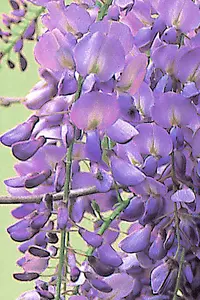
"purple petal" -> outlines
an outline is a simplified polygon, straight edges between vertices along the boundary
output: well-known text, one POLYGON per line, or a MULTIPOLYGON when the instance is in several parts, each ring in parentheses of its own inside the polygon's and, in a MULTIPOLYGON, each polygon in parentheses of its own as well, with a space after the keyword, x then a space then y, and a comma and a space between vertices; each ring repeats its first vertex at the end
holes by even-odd
POLYGON ((17 188, 24 187, 25 185, 25 181, 27 177, 28 176, 22 176, 20 177, 16 177, 8 179, 4 181, 5 184, 10 187, 17 188))
POLYGON ((47 211, 43 213, 41 213, 33 218, 32 219, 31 223, 30 224, 31 227, 36 230, 40 230, 40 228, 41 228, 46 224, 49 219, 51 215, 52 214, 48 211, 47 211))
POLYGON ((13 154, 16 158, 20 160, 25 161, 32 157, 38 150, 38 149, 44 145, 46 141, 45 137, 42 136, 37 139, 32 139, 28 141, 19 142, 12 145, 12 150, 13 154))
POLYGON ((52 96, 55 96, 57 89, 55 85, 55 82, 48 83, 48 85, 46 81, 41 81, 37 84, 36 84, 26 97, 24 103, 26 107, 33 110, 41 108, 43 104, 44 104, 50 100, 52 96))
POLYGON ((70 49, 64 36, 58 29, 54 29, 53 31, 44 33, 40 38, 35 47, 34 51, 37 62, 42 65, 42 67, 53 70, 54 71, 60 71, 64 69, 65 68, 72 70, 74 67, 74 61, 71 49, 70 49))
POLYGON ((120 218, 123 220, 130 222, 136 221, 143 213, 144 211, 144 204, 141 198, 139 197, 133 197, 130 202, 127 208, 121 213, 120 218))
POLYGON ((145 175, 138 169, 133 165, 132 165, 126 161, 123 160, 119 158, 112 156, 111 159, 111 163, 112 173, 115 180, 121 184, 128 186, 134 186, 140 183, 145 179, 145 175))
POLYGON ((41 184, 45 181, 51 176, 52 172, 51 170, 45 170, 38 174, 34 175, 33 175, 29 177, 25 180, 25 187, 28 188, 33 188, 41 184))
POLYGON ((58 86, 58 91, 59 95, 69 95, 74 94, 77 90, 78 84, 77 86, 77 81, 74 74, 74 71, 69 71, 65 73, 61 79, 58 86))
POLYGON ((37 233, 37 231, 30 228, 27 228, 23 230, 21 229, 22 230, 13 231, 10 233, 10 237, 15 241, 19 242, 23 242, 30 239, 31 238, 37 233))
POLYGON ((173 244, 174 243, 175 235, 175 231, 174 227, 173 227, 169 229, 167 233, 167 234, 164 244, 164 248, 167 250, 169 250, 173 244))
POLYGON ((167 72, 168 74, 172 74, 174 69, 174 64, 177 54, 178 50, 178 46, 176 45, 161 45, 161 46, 155 49, 152 54, 152 59, 155 65, 155 67, 167 72))
POLYGON ((45 249, 33 246, 31 246, 28 251, 30 251, 28 252, 34 256, 36 256, 42 258, 48 258, 50 255, 50 253, 46 250, 45 249))
POLYGON ((167 250, 164 247, 164 236, 162 236, 159 232, 149 249, 149 257, 155 261, 163 259, 166 255, 167 254, 167 250))
POLYGON ((81 96, 73 105, 71 112, 71 119, 74 124, 80 129, 87 130, 95 130, 96 128, 101 129, 105 129, 110 126, 118 119, 119 113, 119 108, 118 103, 115 96, 101 93, 99 92, 91 92, 81 96))
POLYGON ((172 142, 170 136, 167 132, 167 131, 157 125, 153 124, 149 124, 145 123, 147 124, 142 124, 137 126, 136 128, 139 132, 139 134, 138 135, 134 137, 134 142, 137 146, 142 154, 150 154, 156 156, 160 155, 161 156, 167 156, 171 153, 172 149, 172 142))
POLYGON ((99 258, 102 263, 107 264, 114 267, 119 267, 122 263, 123 262, 121 258, 113 248, 108 244, 104 244, 97 249, 97 253, 99 258))
POLYGON ((156 174, 158 162, 156 158, 152 156, 149 156, 145 159, 144 164, 142 169, 146 176, 154 177, 155 173, 156 174))
POLYGON ((16 208, 11 212, 13 216, 14 217, 18 219, 22 219, 26 216, 32 212, 36 209, 36 207, 34 203, 26 203, 16 208))
POLYGON ((155 197, 149 197, 145 204, 145 209, 144 213, 140 219, 140 223, 144 225, 147 224, 155 218, 158 214, 160 210, 161 204, 162 203, 161 198, 155 197))
POLYGON ((182 189, 177 191, 171 196, 171 200, 174 202, 181 202, 190 203, 194 201, 195 199, 195 195, 193 191, 189 188, 185 188, 187 189, 182 189))
POLYGON ((71 27, 73 31, 72 33, 76 32, 77 33, 86 33, 88 30, 91 23, 91 19, 89 14, 86 9, 85 9, 81 6, 75 3, 71 3, 66 9, 65 11, 65 15, 67 20, 68 25, 69 23, 69 28, 71 27))
POLYGON ((55 175, 54 184, 56 191, 56 192, 60 192, 64 186, 66 173, 66 167, 64 162, 62 161, 58 162, 58 163, 56 167, 55 175))
POLYGON ((200 136, 200 128, 198 129, 197 130, 193 136, 192 143, 191 142, 192 149, 192 153, 194 157, 199 157, 200 155, 200 142, 199 144, 200 136))
POLYGON ((152 230, 151 226, 147 225, 145 227, 139 230, 137 230, 121 241, 119 245, 121 249, 125 252, 130 253, 136 253, 145 250, 149 244, 150 240, 151 230, 152 230))
POLYGON ((147 62, 147 58, 146 55, 141 53, 135 48, 126 58, 126 62, 125 67, 119 80, 117 84, 117 88, 121 91, 125 92, 127 91, 132 95, 134 95, 138 90, 143 81, 146 71, 147 62))
POLYGON ((14 51, 16 52, 20 52, 22 50, 23 46, 23 39, 20 38, 15 44, 14 47, 14 51))
MULTIPOLYGON (((185 47, 179 55, 178 59, 176 60, 175 67, 175 73, 177 78, 183 83, 184 83, 187 81, 192 81, 196 82, 199 77, 199 66, 200 62, 199 53, 199 47, 192 49, 188 47, 185 47), (182 63, 186 61, 187 61, 187 65, 186 65, 182 63)), ((198 86, 197 86, 198 88, 200 87, 198 86)))
POLYGON ((57 227, 58 229, 62 229, 66 228, 66 227, 68 223, 68 211, 66 203, 62 202, 60 203, 59 204, 58 208, 57 223, 57 227))
POLYGON ((75 202, 72 209, 72 220, 77 223, 81 222, 82 219, 87 208, 88 207, 90 206, 90 200, 84 197, 78 197, 75 202))
POLYGON ((125 57, 123 48, 120 42, 114 37, 107 36, 99 32, 95 32, 94 34, 90 34, 85 37, 79 42, 75 48, 74 55, 77 67, 77 71, 84 77, 91 73, 95 73, 101 81, 108 81, 114 74, 122 71, 124 66, 125 57), (115 47, 112 46, 115 45, 115 47))
POLYGON ((80 228, 79 231, 79 233, 86 242, 93 247, 96 248, 100 247, 103 242, 103 239, 101 235, 100 237, 100 235, 93 232, 91 232, 83 228, 80 228))
MULTIPOLYGON (((110 190, 113 183, 113 180, 112 176, 102 169, 100 167, 95 174, 96 180, 97 178, 96 185, 96 186, 99 192, 104 193, 109 191, 110 190)), ((109 201, 107 198, 107 203, 109 206, 109 201)), ((103 198, 102 201, 103 203, 103 198)))
POLYGON ((87 158, 88 158, 92 161, 96 162, 100 162, 101 160, 102 153, 100 139, 99 135, 97 131, 89 131, 87 134, 86 142, 85 147, 85 151, 87 158))
POLYGON ((143 115, 147 117, 150 117, 151 115, 151 107, 153 106, 154 102, 154 96, 152 91, 148 84, 147 84, 144 82, 143 82, 140 87, 138 91, 134 96, 134 102, 136 106, 136 107, 140 112, 143 115))
POLYGON ((104 277, 109 276, 114 273, 114 268, 110 266, 103 264, 99 259, 94 256, 89 256, 88 260, 90 265, 97 274, 104 277))
POLYGON ((166 284, 166 282, 169 276, 172 269, 175 269, 175 266, 170 266, 170 262, 166 262, 161 264, 155 268, 153 270, 151 273, 151 283, 152 289, 154 294, 161 292, 164 284, 166 284))
POLYGON ((198 27, 199 25, 200 14, 199 11, 198 6, 193 3, 192 1, 188 0, 170 0, 166 2, 165 0, 153 0, 152 2, 153 6, 160 15, 163 20, 166 24, 166 25, 171 26, 173 25, 175 28, 179 29, 184 32, 187 32, 198 27))
POLYGON ((172 126, 182 126, 190 124, 192 119, 196 116, 196 111, 194 106, 189 100, 189 99, 184 98, 182 95, 171 92, 167 92, 169 93, 164 93, 156 102, 152 109, 152 115, 156 123, 161 126, 166 128, 170 128, 172 126))
POLYGON ((13 275, 14 279, 21 281, 31 281, 36 279, 40 276, 39 275, 38 273, 16 273, 14 274, 13 275))
POLYGON ((134 282, 133 278, 125 273, 116 273, 104 279, 105 282, 113 289, 110 293, 106 295, 102 293, 101 296, 102 298, 107 300, 111 299, 120 300, 129 295, 131 292, 134 286, 134 282))
POLYGON ((29 39, 33 38, 34 33, 35 33, 36 26, 36 22, 34 19, 27 28, 23 34, 23 38, 25 39, 29 39))
POLYGON ((93 23, 91 27, 90 28, 90 32, 93 33, 98 32, 102 33, 111 37, 118 38, 125 51, 125 55, 127 55, 131 50, 133 46, 133 37, 130 30, 128 26, 124 24, 119 22, 115 22, 109 21, 104 19, 104 20, 97 22, 93 23))
POLYGON ((22 295, 17 298, 17 300, 31 300, 29 299, 34 300, 40 300, 40 295, 35 291, 28 291, 22 294, 22 295))
POLYGON ((112 126, 107 129, 107 135, 114 141, 118 143, 126 143, 130 141, 134 136, 138 134, 138 132, 132 125, 127 122, 123 121, 122 119, 118 119, 112 126))
POLYGON ((88 272, 87 273, 86 271, 85 276, 89 281, 92 286, 96 289, 104 293, 108 293, 112 291, 112 288, 104 281, 100 279, 94 277, 94 275, 88 272))
POLYGON ((33 129, 36 124, 39 120, 39 118, 38 117, 33 115, 25 122, 19 125, 7 132, 3 135, 1 137, 1 143, 2 143, 7 146, 12 146, 12 144, 16 143, 16 142, 28 140, 30 137, 33 129))

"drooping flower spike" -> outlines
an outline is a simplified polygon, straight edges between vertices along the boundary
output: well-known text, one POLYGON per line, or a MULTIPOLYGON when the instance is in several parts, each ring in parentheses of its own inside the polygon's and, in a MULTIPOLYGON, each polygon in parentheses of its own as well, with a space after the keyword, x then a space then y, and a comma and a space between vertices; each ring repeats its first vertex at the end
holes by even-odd
MULTIPOLYGON (((199 50, 200 46, 199 19, 199 1, 131 0, 100 1, 84 0, 67 4, 62 0, 15 0, 10 2, 12 9, 11 16, 3 15, 3 22, 7 29, 0 30, 0 37, 5 46, 0 58, 6 58, 10 68, 15 68, 15 61, 11 60, 9 53, 13 49, 19 60, 22 72, 28 65, 23 52, 24 41, 37 38, 34 53, 41 79, 21 101, 32 112, 30 118, 1 135, 0 142, 10 148, 13 155, 18 160, 15 164, 16 175, 4 181, 10 196, 0 198, 0 203, 22 203, 11 212, 17 222, 6 229, 11 237, 18 244, 18 250, 22 255, 16 262, 22 271, 15 271, 13 277, 19 281, 35 281, 35 289, 22 294, 18 299, 84 300, 88 299, 143 300, 197 299, 199 294, 200 254, 200 235, 199 231, 200 193, 200 122, 199 115, 200 107, 199 50), (42 12, 41 20, 44 30, 37 35, 36 25, 42 12), (22 28, 14 41, 12 30, 18 25, 22 28), (29 19, 29 9, 32 13, 29 19), (42 280, 44 274, 46 281, 42 280)), ((8 99, 0 99, 0 105, 8 105, 13 102, 8 99)))

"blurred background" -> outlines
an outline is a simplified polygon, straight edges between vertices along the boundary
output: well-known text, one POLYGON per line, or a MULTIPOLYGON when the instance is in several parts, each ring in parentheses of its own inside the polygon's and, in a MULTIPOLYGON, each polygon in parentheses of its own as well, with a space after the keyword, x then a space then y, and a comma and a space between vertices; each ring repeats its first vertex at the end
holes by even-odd
MULTIPOLYGON (((13 273, 19 270, 16 265, 16 260, 21 256, 17 248, 17 243, 13 242, 7 233, 6 228, 15 222, 15 220, 11 215, 11 210, 16 206, 6 205, 0 205, 0 246, 0 300, 16 300, 19 295, 23 292, 30 289, 33 285, 33 283, 21 283, 14 280, 12 276, 13 273)), ((21 72, 17 63, 15 68, 11 70, 8 68, 5 58, 0 66, 0 96, 23 97, 26 95, 31 88, 39 79, 38 75, 37 66, 34 60, 33 51, 34 42, 26 42, 23 53, 28 60, 28 67, 25 73, 21 72)), ((4 107, 0 106, 0 135, 20 123, 27 119, 30 113, 22 104, 15 104, 9 107, 4 107)), ((7 178, 15 176, 15 172, 13 167, 15 160, 12 156, 10 149, 1 145, 0 146, 0 195, 6 195, 6 190, 3 181, 7 178)), ((7 13, 10 11, 9 0, 4 0, 0 2, 0 13, 7 13)), ((16 60, 15 56, 11 56, 15 62, 16 60)), ((0 39, 0 50, 2 45, 1 46, 2 41, 0 39)))

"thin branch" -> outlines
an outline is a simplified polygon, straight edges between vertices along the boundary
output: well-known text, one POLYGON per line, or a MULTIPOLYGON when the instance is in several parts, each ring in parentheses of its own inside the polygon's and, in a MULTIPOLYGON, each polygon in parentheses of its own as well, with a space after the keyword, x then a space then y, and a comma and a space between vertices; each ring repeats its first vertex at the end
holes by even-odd
POLYGON ((177 277, 176 284, 174 292, 173 300, 177 300, 178 299, 178 295, 177 294, 179 290, 182 276, 182 270, 184 262, 185 256, 185 249, 182 249, 180 260, 179 265, 178 273, 177 277))
MULTIPOLYGON (((105 219, 103 223, 99 229, 98 232, 99 235, 103 235, 105 231, 109 228, 110 230, 112 230, 113 229, 108 227, 110 227, 111 224, 120 214, 129 204, 130 202, 130 198, 126 200, 119 204, 117 208, 113 211, 109 217, 105 219)), ((86 253, 86 254, 88 257, 92 255, 95 248, 91 246, 92 247, 89 247, 86 253)), ((76 295, 78 292, 79 286, 75 286, 73 294, 76 295)))
MULTIPOLYGON (((42 200, 45 194, 40 194, 42 195, 23 196, 0 196, 0 204, 15 204, 34 203, 40 203, 42 200)), ((91 186, 91 187, 75 189, 70 191, 69 196, 69 198, 76 198, 81 196, 85 196, 98 193, 104 193, 99 191, 95 186, 91 186)), ((48 193, 53 196, 53 201, 58 201, 63 199, 63 192, 58 192, 60 193, 48 193)), ((115 188, 114 184, 111 188, 111 190, 114 190, 115 188)), ((123 186, 119 185, 118 188, 123 188, 123 186)))
MULTIPOLYGON (((67 253, 65 247, 66 243, 68 247, 69 241, 69 232, 66 231, 66 228, 65 228, 61 230, 60 249, 59 257, 58 272, 57 278, 56 293, 56 298, 54 299, 58 300, 60 299, 62 283, 62 278, 64 274, 65 280, 68 272, 67 266, 67 262, 65 266, 65 257, 67 257, 67 253), (64 265, 65 267, 63 271, 63 269, 64 265)), ((71 181, 71 174, 72 158, 72 154, 74 142, 74 138, 70 145, 67 152, 66 171, 66 178, 64 187, 63 200, 68 206, 69 200, 70 189, 71 181)), ((66 289, 66 280, 64 283, 64 292, 66 289)))
POLYGON ((20 102, 24 100, 24 98, 22 97, 6 97, 0 96, 0 106, 4 106, 7 107, 11 105, 12 104, 20 103, 20 102))
MULTIPOLYGON (((5 46, 2 52, 2 57, 6 56, 4 55, 9 55, 9 54, 13 47, 20 37, 22 37, 30 24, 31 24, 31 22, 38 18, 44 11, 45 13, 45 9, 44 7, 40 7, 38 8, 34 8, 31 13, 30 19, 24 18, 22 22, 20 24, 22 26, 22 27, 19 33, 16 35, 15 36, 13 40, 8 42, 5 46)), ((19 26, 19 23, 18 25, 16 26, 19 26)), ((13 30, 12 31, 13 33, 13 30)))
MULTIPOLYGON (((64 274, 64 276, 65 280, 63 284, 64 293, 66 290, 66 284, 68 269, 67 247, 69 246, 70 238, 70 233, 66 231, 66 228, 65 228, 61 230, 60 249, 59 258, 58 271, 56 289, 56 295, 55 300, 60 300, 62 283, 62 278, 64 274)), ((69 147, 67 151, 66 160, 66 175, 64 187, 63 200, 66 204, 68 208, 68 213, 70 216, 72 208, 70 200, 70 193, 72 176, 71 173, 73 158, 73 149, 75 138, 75 127, 73 127, 73 136, 74 136, 69 147)), ((78 87, 77 91, 75 95, 75 101, 80 97, 82 86, 84 79, 80 76, 79 75, 78 83, 78 87)), ((64 298, 65 300, 65 296, 64 294, 64 298)))

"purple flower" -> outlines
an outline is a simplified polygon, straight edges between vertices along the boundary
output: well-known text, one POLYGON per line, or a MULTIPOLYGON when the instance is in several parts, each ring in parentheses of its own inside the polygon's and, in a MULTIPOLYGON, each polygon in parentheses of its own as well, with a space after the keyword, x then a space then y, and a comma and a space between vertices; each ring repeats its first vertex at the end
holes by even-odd
POLYGON ((166 291, 173 288, 175 285, 176 280, 178 271, 175 262, 171 261, 166 261, 168 262, 161 263, 160 265, 153 269, 153 270, 151 273, 151 284, 154 295, 155 294, 166 291))
POLYGON ((55 29, 51 32, 47 32, 42 35, 37 43, 34 52, 35 50, 35 56, 38 63, 42 65, 42 67, 50 69, 54 71, 61 71, 66 68, 71 70, 74 69, 74 61, 72 51, 70 48, 71 45, 66 41, 65 36, 57 29, 55 29))
POLYGON ((145 227, 140 226, 142 227, 139 229, 137 229, 127 237, 121 241, 119 245, 122 250, 127 253, 136 253, 145 250, 149 244, 150 240, 151 231, 152 229, 150 225, 146 225, 145 227))
POLYGON ((96 248, 100 247, 103 242, 103 240, 102 236, 99 235, 93 232, 91 232, 85 229, 80 227, 79 229, 79 233, 86 242, 93 247, 96 248))
POLYGON ((182 126, 190 124, 191 120, 195 117, 196 113, 196 111, 194 105, 189 101, 190 100, 183 97, 183 96, 172 92, 168 92, 168 93, 163 94, 156 102, 152 108, 152 116, 157 124, 165 128, 169 128, 172 126, 182 126))
POLYGON ((97 92, 91 92, 83 95, 73 104, 70 116, 73 123, 80 129, 86 130, 105 129, 112 125, 118 118, 119 114, 119 109, 117 101, 114 95, 110 95, 97 92))
POLYGON ((117 88, 121 91, 125 92, 129 92, 133 96, 138 90, 144 78, 146 71, 147 62, 147 58, 145 54, 140 53, 137 49, 133 49, 130 54, 127 55, 125 63, 125 67, 119 79, 117 84, 117 88))
POLYGON ((112 173, 115 180, 121 184, 128 186, 134 186, 144 181, 145 177, 145 175, 137 168, 133 165, 121 159, 114 156, 112 156, 111 159, 111 163, 112 173))
POLYGON ((139 134, 134 138, 134 142, 137 146, 138 147, 141 154, 150 154, 154 156, 166 156, 170 154, 172 150, 172 142, 170 137, 166 130, 159 126, 154 124, 149 124, 145 123, 145 124, 138 125, 136 128, 139 132, 139 134))
POLYGON ((22 295, 17 298, 17 300, 32 300, 30 299, 35 300, 40 300, 40 295, 35 291, 29 291, 22 294, 22 295))
POLYGON ((182 189, 177 191, 171 196, 171 200, 174 202, 183 202, 190 203, 194 201, 195 199, 195 195, 193 191, 189 188, 184 188, 186 189, 182 189))
POLYGON ((122 71, 124 67, 125 56, 123 47, 116 37, 111 36, 107 36, 99 32, 95 32, 94 34, 89 34, 79 41, 75 48, 74 53, 75 60, 78 72, 84 77, 91 73, 97 74, 98 78, 102 81, 108 81, 114 74, 122 71), (115 45, 115 47, 112 46, 115 45))
POLYGON ((20 141, 24 141, 29 139, 34 128, 34 127, 39 120, 39 118, 38 117, 33 115, 25 122, 19 125, 7 132, 1 136, 1 143, 2 143, 7 146, 11 146, 15 143, 20 141))
POLYGON ((22 161, 25 161, 32 157, 38 150, 38 149, 44 145, 46 141, 45 137, 42 136, 36 139, 33 138, 27 141, 23 141, 15 143, 12 145, 12 149, 13 155, 17 158, 22 161))
POLYGON ((173 25, 176 29, 179 29, 184 32, 188 32, 198 27, 199 25, 199 21, 200 15, 198 7, 191 1, 187 0, 177 0, 173 1, 169 0, 167 3, 163 0, 153 0, 152 3, 153 6, 167 25, 169 26, 173 25), (192 14, 193 18, 190 17, 192 14))

